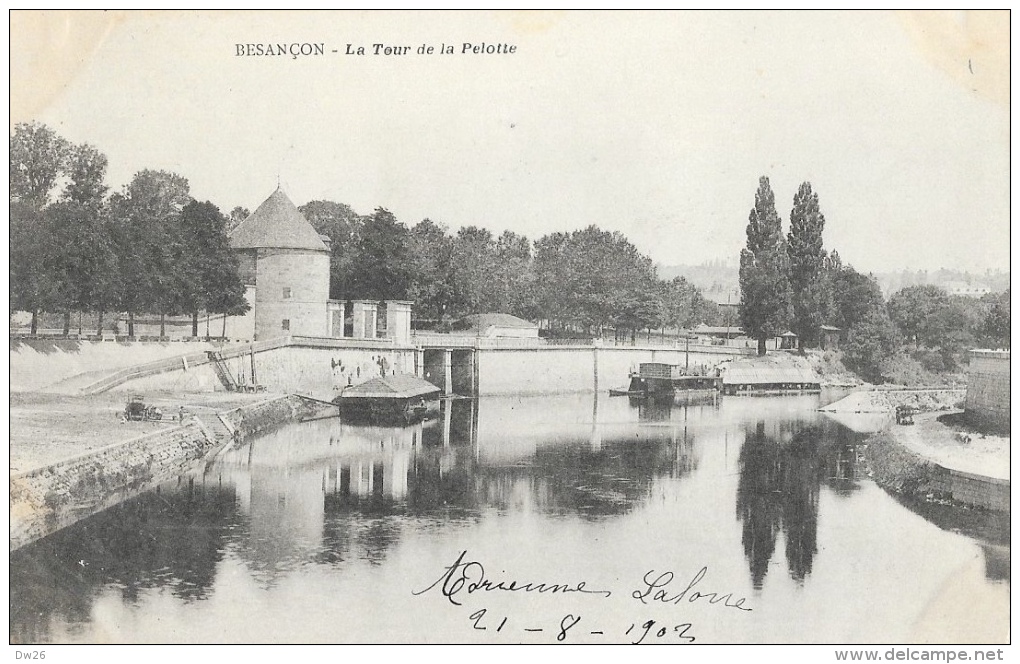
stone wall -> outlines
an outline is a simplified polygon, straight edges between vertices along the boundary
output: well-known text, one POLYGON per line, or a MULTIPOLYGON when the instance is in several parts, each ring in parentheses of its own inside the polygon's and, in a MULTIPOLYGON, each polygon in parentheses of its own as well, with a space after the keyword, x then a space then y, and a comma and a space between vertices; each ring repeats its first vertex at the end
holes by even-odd
POLYGON ((194 418, 185 425, 159 431, 26 472, 12 475, 10 479, 10 547, 11 551, 112 506, 185 472, 229 442, 232 433, 235 440, 276 427, 284 423, 321 412, 321 405, 290 395, 240 407, 220 414, 222 421, 194 418))
POLYGON ((201 341, 152 342, 90 341, 63 339, 11 339, 10 344, 10 390, 15 391, 31 391, 43 389, 83 374, 94 374, 93 380, 99 380, 104 374, 123 368, 179 355, 216 349, 218 345, 201 341))
POLYGON ((327 304, 329 296, 329 254, 325 252, 315 252, 279 249, 259 249, 258 254, 254 315, 256 339, 268 339, 283 335, 326 336, 328 327, 327 304), (288 328, 282 328, 283 320, 288 321, 288 328))
POLYGON ((970 354, 965 410, 968 418, 974 425, 1008 434, 1010 427, 1010 351, 973 350, 970 354))
POLYGON ((215 437, 196 419, 186 425, 164 430, 47 466, 10 476, 10 549, 13 550, 120 502, 180 473, 219 445, 215 437))
MULTIPOLYGON (((225 367, 238 384, 259 384, 274 392, 301 393, 332 400, 346 385, 355 385, 373 378, 394 373, 414 373, 414 349, 395 347, 390 340, 310 339, 292 341, 268 349, 256 350, 254 354, 244 353, 223 360, 225 367)), ((140 378, 134 378, 113 388, 122 392, 171 391, 180 392, 204 392, 225 390, 210 363, 185 365, 182 361, 176 369, 140 378)))
POLYGON ((1010 480, 998 479, 947 468, 928 460, 903 446, 888 432, 882 432, 869 437, 866 455, 876 483, 889 490, 919 501, 945 501, 957 506, 978 507, 990 510, 1008 512, 1010 508, 1010 480))
MULTIPOLYGON (((414 374, 414 350, 395 349, 380 341, 378 348, 365 347, 361 348, 347 347, 338 343, 336 347, 313 345, 305 346, 295 345, 255 354, 255 360, 258 383, 267 386, 276 391, 304 393, 328 400, 338 395, 344 387, 361 383, 374 378, 395 373, 414 374)), ((238 361, 251 363, 249 358, 237 358, 238 361)))
POLYGON ((326 407, 305 400, 293 395, 247 405, 218 414, 233 434, 239 439, 272 429, 284 423, 311 416, 326 407))
POLYGON ((722 361, 744 356, 739 350, 735 353, 722 347, 718 350, 702 349, 685 353, 684 349, 627 347, 570 347, 543 346, 535 348, 505 349, 481 349, 478 353, 479 393, 483 395, 522 394, 545 394, 595 391, 596 356, 598 372, 598 390, 604 392, 611 388, 628 387, 629 373, 638 369, 641 362, 660 362, 683 366, 688 365, 691 371, 701 369, 710 370, 722 361))

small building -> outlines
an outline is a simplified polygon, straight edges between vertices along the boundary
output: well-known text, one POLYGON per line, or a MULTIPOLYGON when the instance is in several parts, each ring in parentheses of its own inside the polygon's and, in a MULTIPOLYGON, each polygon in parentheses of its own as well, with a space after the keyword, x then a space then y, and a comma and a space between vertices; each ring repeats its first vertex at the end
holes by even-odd
POLYGON ((356 422, 367 422, 375 424, 398 424, 408 423, 427 416, 430 410, 429 404, 437 401, 441 390, 431 383, 414 376, 403 374, 375 378, 355 386, 346 388, 334 401, 339 406, 341 415, 345 419, 356 422))
POLYGON ((829 325, 822 325, 820 328, 820 333, 819 337, 821 349, 827 351, 832 350, 834 351, 839 349, 839 344, 841 328, 829 325))
POLYGON ((748 394, 778 394, 816 392, 820 391, 820 380, 809 366, 803 363, 771 362, 762 358, 757 358, 752 360, 739 360, 733 362, 722 371, 723 391, 727 395, 748 394))
POLYGON ((797 349, 798 335, 791 331, 787 331, 778 337, 779 343, 778 348, 785 350, 793 350, 797 349))
POLYGON ((701 336, 724 339, 731 339, 744 336, 743 328, 736 326, 728 326, 724 327, 716 326, 699 325, 693 330, 695 334, 701 336))
POLYGON ((967 297, 978 298, 990 293, 991 289, 987 285, 978 283, 974 284, 958 281, 947 282, 943 287, 946 292, 951 295, 967 297))
POLYGON ((484 313, 465 316, 454 327, 455 331, 459 331, 472 333, 476 336, 489 337, 539 338, 539 328, 537 324, 509 314, 501 313, 484 313))

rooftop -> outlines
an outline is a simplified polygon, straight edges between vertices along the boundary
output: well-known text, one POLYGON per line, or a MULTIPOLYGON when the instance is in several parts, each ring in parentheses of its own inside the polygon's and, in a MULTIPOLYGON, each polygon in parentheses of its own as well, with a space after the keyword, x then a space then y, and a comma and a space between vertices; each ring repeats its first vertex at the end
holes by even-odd
POLYGON ((723 384, 819 384, 820 380, 811 368, 805 363, 774 362, 766 358, 757 358, 750 360, 734 361, 723 371, 723 384))
POLYGON ((230 233, 230 246, 235 249, 275 248, 294 249, 322 252, 329 252, 319 235, 282 190, 278 188, 250 215, 230 233))
POLYGON ((409 374, 396 374, 392 376, 375 378, 355 386, 346 388, 339 398, 394 398, 398 399, 415 397, 440 392, 440 389, 433 384, 409 374))

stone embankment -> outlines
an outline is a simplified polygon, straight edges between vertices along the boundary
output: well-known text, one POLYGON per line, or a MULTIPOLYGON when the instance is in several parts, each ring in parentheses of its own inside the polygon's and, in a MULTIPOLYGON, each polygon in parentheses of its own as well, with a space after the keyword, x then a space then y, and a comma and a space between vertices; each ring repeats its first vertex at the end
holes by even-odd
POLYGON ((857 391, 840 400, 819 409, 824 412, 875 413, 891 413, 899 406, 909 406, 920 412, 937 411, 946 411, 960 406, 966 397, 966 390, 962 388, 935 387, 931 388, 879 389, 857 391))
POLYGON ((971 508, 976 507, 999 512, 1008 512, 1010 508, 1010 492, 1008 439, 983 438, 973 439, 968 436, 960 436, 935 419, 936 415, 932 413, 917 417, 915 425, 895 425, 870 437, 867 442, 866 457, 875 481, 884 488, 910 499, 971 508))
POLYGON ((247 405, 201 419, 195 416, 183 424, 95 450, 24 472, 10 476, 10 547, 11 551, 103 510, 184 472, 232 441, 317 412, 316 404, 292 395, 247 405))

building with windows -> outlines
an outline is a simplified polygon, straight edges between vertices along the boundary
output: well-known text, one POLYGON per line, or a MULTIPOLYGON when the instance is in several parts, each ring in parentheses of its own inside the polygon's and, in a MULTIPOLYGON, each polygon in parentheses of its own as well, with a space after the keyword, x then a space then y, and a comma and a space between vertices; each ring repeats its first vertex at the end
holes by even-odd
POLYGON ((229 240, 240 261, 240 271, 250 309, 244 316, 228 317, 226 337, 234 339, 263 340, 283 336, 344 337, 345 322, 350 321, 350 337, 373 339, 384 336, 407 344, 410 339, 411 302, 398 301, 379 302, 363 300, 348 302, 329 299, 331 249, 328 237, 320 236, 283 191, 277 188, 255 211, 230 232, 229 240))
POLYGON ((265 339, 283 335, 328 336, 327 306, 329 299, 330 248, 279 187, 250 215, 230 233, 230 243, 240 260, 240 271, 251 310, 240 320, 232 321, 231 336, 242 338, 265 339))

